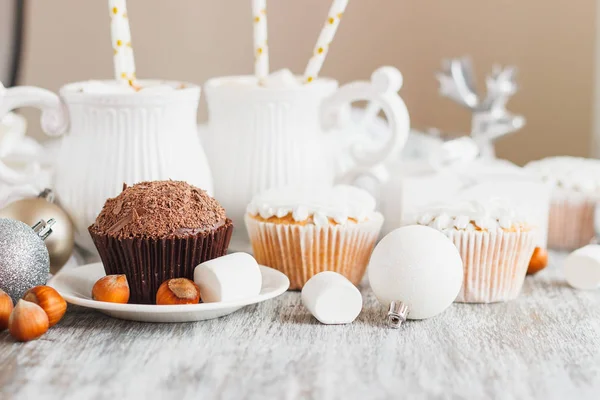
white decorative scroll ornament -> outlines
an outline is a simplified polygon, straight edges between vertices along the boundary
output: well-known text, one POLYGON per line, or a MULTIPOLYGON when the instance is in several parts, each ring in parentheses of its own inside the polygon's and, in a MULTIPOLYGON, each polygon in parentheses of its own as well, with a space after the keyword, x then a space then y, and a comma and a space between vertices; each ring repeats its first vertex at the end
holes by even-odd
POLYGON ((476 92, 473 69, 469 58, 463 58, 444 60, 442 70, 435 75, 440 83, 440 94, 453 100, 473 112, 471 133, 471 137, 479 143, 482 148, 499 138, 522 128, 526 124, 523 116, 513 114, 506 110, 506 105, 510 97, 514 95, 518 88, 515 80, 516 68, 512 67, 503 68, 495 66, 492 72, 486 79, 487 92, 485 98, 476 92))
POLYGON ((37 106, 42 110, 41 120, 42 128, 50 135, 60 135, 68 128, 68 120, 66 109, 58 97, 51 92, 44 89, 29 87, 15 87, 7 89, 0 81, 0 139, 0 206, 4 206, 12 201, 26 197, 35 196, 45 186, 49 185, 49 177, 47 171, 42 171, 39 163, 35 161, 29 162, 23 168, 16 168, 12 165, 6 163, 6 157, 23 149, 27 153, 36 152, 38 148, 30 149, 37 144, 31 139, 25 142, 25 123, 22 127, 15 126, 16 116, 8 113, 12 109, 24 106, 37 106), (10 127, 6 121, 14 120, 10 127))
POLYGON ((0 209, 13 201, 28 197, 34 197, 39 193, 42 187, 47 186, 50 182, 50 172, 42 168, 40 161, 44 154, 44 149, 33 139, 25 136, 27 123, 24 118, 16 114, 10 113, 0 119, 0 209))

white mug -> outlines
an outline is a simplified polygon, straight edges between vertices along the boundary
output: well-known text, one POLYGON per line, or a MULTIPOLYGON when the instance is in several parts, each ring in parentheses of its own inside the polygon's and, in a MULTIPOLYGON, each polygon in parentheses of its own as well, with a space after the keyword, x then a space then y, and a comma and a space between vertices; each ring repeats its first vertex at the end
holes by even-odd
MULTIPOLYGON (((43 130, 52 137, 65 133, 55 167, 54 186, 58 201, 71 217, 76 229, 76 241, 84 248, 95 251, 87 229, 94 221, 107 198, 116 196, 122 189, 124 183, 130 185, 141 181, 170 179, 186 181, 212 193, 212 180, 208 164, 197 134, 196 117, 201 87, 189 83, 163 82, 169 86, 181 87, 175 90, 143 90, 139 92, 89 93, 82 89, 88 82, 78 82, 65 85, 60 90, 60 97, 45 89, 30 87, 0 88, 0 117, 15 108, 26 106, 39 107, 42 111, 41 120, 43 130)), ((158 81, 142 81, 141 86, 156 85, 158 81)))
POLYGON ((273 187, 292 185, 332 184, 336 181, 350 181, 380 164, 403 147, 409 131, 409 115, 404 103, 397 93, 402 85, 402 75, 394 67, 382 67, 373 73, 370 82, 353 82, 338 89, 338 82, 332 79, 321 78, 309 84, 290 87, 260 87, 253 76, 222 77, 209 80, 205 85, 209 114, 208 134, 205 139, 208 157, 214 176, 216 198, 221 202, 236 227, 231 246, 237 250, 247 250, 248 240, 243 221, 247 205, 255 194, 273 187), (385 113, 391 135, 383 143, 365 135, 360 125, 349 120, 349 104, 359 101, 368 101, 375 105, 371 119, 380 108, 385 113))

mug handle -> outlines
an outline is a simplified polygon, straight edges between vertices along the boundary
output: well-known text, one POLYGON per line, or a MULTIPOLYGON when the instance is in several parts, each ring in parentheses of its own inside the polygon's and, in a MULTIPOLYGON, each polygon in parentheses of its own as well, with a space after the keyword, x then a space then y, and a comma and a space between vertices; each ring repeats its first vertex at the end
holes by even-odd
POLYGON ((58 96, 54 93, 48 90, 36 87, 26 86, 18 86, 7 89, 0 82, 0 118, 4 117, 7 113, 17 108, 26 107, 33 107, 41 109, 41 125, 44 132, 50 136, 61 136, 67 129, 69 124, 67 112, 66 108, 58 96))
POLYGON ((399 70, 393 67, 386 66, 377 69, 371 76, 370 82, 358 81, 344 85, 335 93, 323 101, 321 108, 321 121, 328 121, 343 119, 347 121, 338 121, 338 126, 349 122, 348 107, 352 102, 361 101, 371 102, 365 112, 363 119, 359 124, 364 127, 369 120, 376 117, 379 111, 383 111, 386 117, 390 134, 383 144, 365 134, 356 135, 349 140, 336 136, 332 139, 346 141, 345 149, 339 156, 344 159, 338 163, 337 179, 343 182, 352 182, 361 175, 370 175, 380 182, 384 181, 388 175, 384 172, 383 163, 391 156, 399 153, 406 144, 410 128, 410 119, 405 103, 397 93, 403 84, 403 78, 399 70))
MULTIPOLYGON (((44 132, 50 136, 58 136, 62 134, 67 130, 69 123, 66 108, 58 96, 52 92, 41 88, 25 86, 20 86, 7 89, 0 81, 0 121, 7 114, 14 109, 22 107, 35 107, 41 109, 41 125, 44 132)), ((24 171, 17 171, 7 166, 0 159, 0 180, 6 183, 13 184, 19 184, 31 181, 39 172, 40 166, 37 164, 32 165, 24 171)))

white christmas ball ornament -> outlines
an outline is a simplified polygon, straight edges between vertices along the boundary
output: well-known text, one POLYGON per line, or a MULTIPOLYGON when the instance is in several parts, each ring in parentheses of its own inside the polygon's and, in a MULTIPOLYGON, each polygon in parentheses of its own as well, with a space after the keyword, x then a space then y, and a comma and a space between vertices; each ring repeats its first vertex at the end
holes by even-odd
POLYGON ((430 227, 413 225, 396 229, 383 238, 373 251, 368 269, 369 282, 375 295, 384 306, 389 307, 388 322, 391 327, 397 328, 407 319, 423 319, 432 317, 444 311, 456 298, 463 283, 463 263, 459 253, 453 242, 442 233, 430 227))

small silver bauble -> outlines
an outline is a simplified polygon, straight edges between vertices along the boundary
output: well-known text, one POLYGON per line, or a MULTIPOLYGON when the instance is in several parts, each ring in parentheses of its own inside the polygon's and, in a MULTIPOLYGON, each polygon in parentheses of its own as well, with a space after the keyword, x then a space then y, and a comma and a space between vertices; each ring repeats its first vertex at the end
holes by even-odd
POLYGON ((73 225, 69 217, 64 210, 54 203, 54 193, 51 189, 46 189, 37 196, 37 198, 26 198, 14 201, 0 210, 0 218, 7 218, 21 221, 28 225, 33 225, 42 219, 47 221, 50 217, 58 222, 53 228, 52 236, 45 241, 50 257, 51 268, 51 273, 56 274, 67 262, 73 253, 74 243, 74 230, 73 225))
POLYGON ((44 241, 52 232, 52 226, 55 222, 52 218, 47 222, 42 220, 32 227, 15 220, 0 217, 0 289, 4 290, 16 303, 29 288, 45 284, 49 275, 50 261, 49 254, 44 241))

